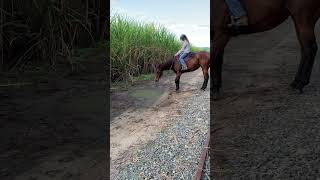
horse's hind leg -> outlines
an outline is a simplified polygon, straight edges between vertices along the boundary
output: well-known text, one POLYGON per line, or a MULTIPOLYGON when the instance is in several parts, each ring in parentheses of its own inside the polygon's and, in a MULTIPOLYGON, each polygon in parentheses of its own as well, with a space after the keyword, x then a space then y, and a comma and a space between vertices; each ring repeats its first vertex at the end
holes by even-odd
POLYGON ((316 40, 314 32, 315 24, 316 22, 312 16, 308 16, 309 13, 305 12, 303 13, 297 13, 296 15, 292 14, 294 20, 297 34, 301 47, 301 59, 297 74, 296 73, 295 80, 291 83, 291 87, 298 89, 301 93, 304 86, 306 86, 309 82, 314 62, 318 47, 317 46, 316 40))
POLYGON ((201 90, 205 90, 207 86, 209 78, 209 74, 208 71, 209 67, 204 65, 201 65, 202 71, 203 72, 204 80, 203 84, 201 88, 201 90))
POLYGON ((224 49, 226 45, 229 41, 231 37, 231 35, 227 33, 223 32, 222 33, 220 29, 215 29, 215 33, 213 41, 214 46, 213 47, 213 51, 210 60, 211 60, 210 65, 212 67, 210 70, 211 76, 210 74, 211 90, 212 95, 216 96, 220 96, 220 89, 222 86, 222 69, 224 53, 224 49))

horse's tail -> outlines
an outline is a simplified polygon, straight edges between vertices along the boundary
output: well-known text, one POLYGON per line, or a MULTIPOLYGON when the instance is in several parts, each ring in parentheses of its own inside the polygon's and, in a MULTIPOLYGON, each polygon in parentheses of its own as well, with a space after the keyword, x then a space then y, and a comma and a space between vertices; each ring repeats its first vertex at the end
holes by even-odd
POLYGON ((208 61, 209 67, 210 69, 211 67, 211 63, 212 65, 210 57, 210 52, 206 52, 206 57, 208 61))
POLYGON ((210 57, 210 52, 208 52, 208 58, 209 64, 209 68, 211 68, 211 63, 212 65, 210 57))

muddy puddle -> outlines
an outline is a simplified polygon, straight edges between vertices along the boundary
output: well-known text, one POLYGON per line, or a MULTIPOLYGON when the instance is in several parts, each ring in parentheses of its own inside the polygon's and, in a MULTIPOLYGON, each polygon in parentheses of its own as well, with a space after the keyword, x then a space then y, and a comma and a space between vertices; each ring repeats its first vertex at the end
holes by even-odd
POLYGON ((138 109, 139 108, 148 108, 158 101, 161 96, 168 90, 163 86, 152 85, 148 84, 149 85, 141 85, 140 87, 136 86, 129 89, 125 91, 112 93, 111 96, 111 121, 117 116, 124 112, 125 111, 130 108, 138 109))
POLYGON ((141 107, 148 107, 150 106, 158 100, 165 91, 164 89, 148 87, 149 88, 137 89, 135 90, 130 92, 129 95, 129 97, 134 98, 137 102, 137 103, 141 104, 141 107))

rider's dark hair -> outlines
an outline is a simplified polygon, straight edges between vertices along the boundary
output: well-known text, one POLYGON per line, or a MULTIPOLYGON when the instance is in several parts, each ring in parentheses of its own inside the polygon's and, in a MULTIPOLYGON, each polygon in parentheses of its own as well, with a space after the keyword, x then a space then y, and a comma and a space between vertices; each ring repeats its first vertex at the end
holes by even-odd
POLYGON ((187 40, 188 43, 190 43, 186 35, 184 34, 183 33, 180 37, 181 42, 182 41, 187 40))

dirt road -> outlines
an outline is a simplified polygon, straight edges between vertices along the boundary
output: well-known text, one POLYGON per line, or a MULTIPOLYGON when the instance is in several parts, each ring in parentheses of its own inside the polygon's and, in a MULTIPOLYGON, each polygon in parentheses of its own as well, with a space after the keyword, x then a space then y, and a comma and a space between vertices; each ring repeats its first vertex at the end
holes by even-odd
POLYGON ((122 92, 115 92, 111 93, 111 102, 112 106, 111 111, 111 118, 110 137, 111 175, 115 177, 116 170, 121 166, 125 166, 126 163, 130 162, 134 152, 141 147, 157 137, 161 131, 175 123, 181 115, 182 107, 193 95, 204 92, 200 90, 203 81, 202 71, 200 69, 194 72, 183 74, 181 78, 180 92, 175 92, 174 75, 168 75, 162 78, 157 86, 154 82, 142 83, 130 88, 126 91, 122 92), (123 107, 127 107, 124 110, 123 107))
MULTIPOLYGON (((216 179, 290 179, 294 177, 298 179, 315 179, 320 177, 319 167, 320 161, 320 99, 319 56, 317 56, 310 85, 305 88, 305 94, 299 95, 288 86, 292 82, 300 60, 300 49, 291 20, 289 20, 272 31, 236 38, 231 41, 225 52, 223 79, 224 98, 214 103, 214 118, 210 120, 213 122, 211 137, 213 144, 211 148, 211 156, 214 162, 211 166, 211 172, 216 179)), ((320 33, 317 27, 318 42, 320 33)))

